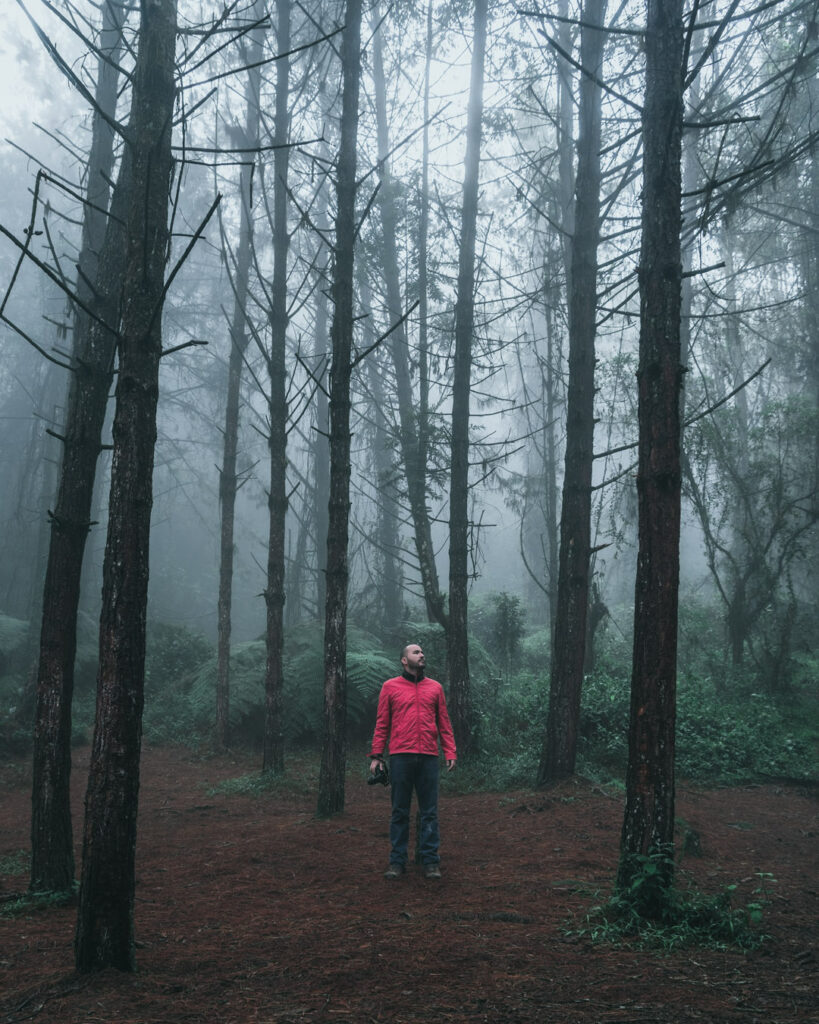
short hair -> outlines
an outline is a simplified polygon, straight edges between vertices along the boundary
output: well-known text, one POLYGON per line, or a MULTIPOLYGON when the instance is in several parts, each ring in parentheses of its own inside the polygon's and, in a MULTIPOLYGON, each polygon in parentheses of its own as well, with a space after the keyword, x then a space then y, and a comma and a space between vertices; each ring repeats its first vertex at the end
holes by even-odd
POLYGON ((401 650, 400 659, 401 661, 405 657, 409 647, 412 646, 417 646, 417 642, 411 642, 404 645, 401 650))

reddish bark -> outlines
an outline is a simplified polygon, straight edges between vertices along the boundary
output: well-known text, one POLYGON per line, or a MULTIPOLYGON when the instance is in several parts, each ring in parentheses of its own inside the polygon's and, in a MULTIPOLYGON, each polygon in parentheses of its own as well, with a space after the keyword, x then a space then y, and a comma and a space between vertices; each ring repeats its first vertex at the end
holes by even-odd
POLYGON ((76 968, 82 973, 113 967, 123 970, 135 969, 133 922, 135 852, 143 698, 149 542, 165 266, 169 239, 168 196, 172 170, 171 137, 175 90, 176 0, 156 0, 143 6, 138 56, 133 78, 132 114, 126 135, 133 168, 133 189, 126 222, 127 242, 114 428, 114 447, 100 625, 96 720, 87 792, 81 882, 75 946, 76 968))
MULTIPOLYGON (((85 209, 77 288, 78 295, 97 315, 96 321, 78 307, 74 317, 74 370, 69 388, 59 485, 54 511, 51 515, 51 533, 42 602, 42 618, 35 698, 31 832, 32 853, 30 887, 34 891, 69 890, 74 882, 73 834, 69 800, 70 750, 77 620, 85 546, 90 527, 95 475, 112 376, 119 300, 124 264, 124 234, 121 223, 129 186, 128 160, 123 161, 113 201, 112 217, 106 218, 113 161, 113 130, 99 113, 94 117, 88 171, 88 204, 85 209)), ((100 109, 111 118, 115 115, 118 74, 116 70, 123 13, 110 4, 104 8, 100 47, 113 63, 101 58, 95 99, 100 109)))
MULTIPOLYGON (((400 428, 399 439, 421 582, 428 619, 448 629, 446 600, 440 589, 433 544, 427 487, 426 446, 428 403, 425 387, 426 368, 421 367, 421 394, 416 407, 410 371, 407 332, 402 322, 387 340, 395 372, 396 394, 400 428)), ((373 65, 380 180, 379 202, 381 217, 384 283, 386 287, 388 311, 391 323, 399 323, 403 314, 398 254, 396 240, 399 235, 394 191, 389 164, 390 142, 381 34, 376 30, 373 41, 373 65)), ((422 217, 419 246, 426 246, 427 221, 422 217)), ((381 20, 376 6, 371 15, 374 29, 381 20)), ((425 298, 426 280, 419 283, 425 298)), ((424 308, 422 321, 427 317, 424 308)))
MULTIPOLYGON (((271 342, 269 366, 270 374, 270 390, 268 398, 270 477, 268 502, 269 518, 269 537, 266 590, 266 631, 265 718, 263 750, 263 771, 284 771, 283 709, 283 663, 285 584, 285 544, 288 503, 287 488, 287 426, 288 414, 286 369, 287 295, 287 266, 289 246, 287 185, 289 162, 289 58, 282 58, 277 63, 275 127, 273 238, 274 264, 270 312, 271 342)), ((287 53, 290 48, 290 0, 276 0, 278 53, 287 53)))
MULTIPOLYGON (((683 33, 681 0, 649 0, 646 39, 646 92, 643 113, 644 172, 642 241, 639 270, 641 317, 638 380, 639 459, 637 480, 639 549, 635 589, 635 614, 626 798, 617 886, 627 890, 640 867, 640 858, 654 852, 668 855, 673 848, 675 787, 674 776, 681 469, 680 464, 680 395, 682 372, 680 360, 681 262, 681 148, 683 97, 683 33)), ((666 884, 673 876, 673 857, 666 856, 662 865, 666 884)))
MULTIPOLYGON (((253 165, 243 164, 240 175, 240 231, 237 249, 234 285, 234 308, 230 332, 231 349, 229 354, 222 469, 219 480, 220 524, 220 565, 219 570, 216 711, 216 734, 219 745, 226 749, 230 740, 230 655, 234 544, 235 501, 238 489, 237 460, 241 380, 246 349, 249 343, 246 309, 253 241, 252 195, 253 165)), ((261 31, 256 31, 251 34, 248 56, 249 70, 246 91, 246 115, 243 145, 248 148, 258 147, 259 141, 261 69, 258 65, 262 50, 261 31)), ((263 10, 261 0, 256 0, 253 17, 261 19, 263 10)))
POLYGON ((469 542, 469 431, 472 355, 474 324, 475 258, 479 189, 480 154, 482 133, 484 70, 487 26, 487 0, 476 0, 474 16, 473 46, 467 123, 462 215, 455 314, 455 335, 452 396, 449 520, 449 616, 447 635, 447 652, 450 712, 461 755, 467 756, 471 747, 472 711, 468 641, 469 542))
POLYGON ((350 480, 350 390, 352 346, 354 323, 354 253, 356 229, 356 157, 360 66, 361 0, 348 0, 342 47, 342 69, 343 87, 341 137, 337 171, 337 207, 335 231, 335 265, 332 293, 334 305, 331 334, 332 354, 330 405, 330 490, 327 553, 324 653, 324 735, 318 801, 318 815, 329 816, 342 812, 345 800, 346 734, 346 649, 350 480))
POLYGON ((601 89, 599 83, 605 36, 597 27, 604 23, 606 0, 587 0, 583 8, 583 26, 581 32, 581 65, 596 77, 581 76, 580 118, 574 235, 572 240, 569 309, 569 373, 567 403, 565 466, 561 510, 558 582, 547 726, 538 777, 538 785, 573 774, 575 767, 586 642, 591 550, 591 495, 594 425, 594 379, 597 296, 597 255, 600 225, 600 183, 601 89))

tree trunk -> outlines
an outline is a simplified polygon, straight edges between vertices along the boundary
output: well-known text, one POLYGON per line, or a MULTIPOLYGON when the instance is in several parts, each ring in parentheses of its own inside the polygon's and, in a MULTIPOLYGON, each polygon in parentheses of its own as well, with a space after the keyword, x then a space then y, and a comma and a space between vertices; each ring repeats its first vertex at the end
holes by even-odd
MULTIPOLYGON (((288 322, 287 301, 287 264, 289 244, 287 217, 287 186, 289 159, 288 139, 289 129, 289 58, 283 57, 277 61, 275 124, 273 247, 274 261, 270 317, 271 330, 269 416, 270 488, 268 501, 269 515, 269 540, 266 591, 266 629, 265 718, 263 749, 263 771, 284 772, 283 723, 283 632, 285 593, 285 543, 288 502, 286 473, 287 459, 286 335, 288 322)), ((290 50, 290 0, 276 0, 278 53, 285 54, 290 50)))
POLYGON ((558 411, 558 393, 557 382, 560 376, 558 364, 562 361, 562 351, 554 321, 553 311, 550 307, 546 312, 547 340, 546 362, 544 376, 544 403, 545 407, 543 449, 544 453, 544 491, 546 542, 548 561, 546 588, 547 592, 551 649, 555 647, 555 624, 557 613, 559 566, 559 516, 558 493, 558 447, 555 433, 558 411))
MULTIPOLYGON (((446 630, 448 623, 444 596, 440 591, 427 501, 425 436, 427 431, 428 401, 426 384, 427 368, 422 366, 422 401, 419 405, 420 414, 417 419, 409 364, 408 341, 405 327, 402 322, 393 332, 388 340, 396 378, 396 393, 400 425, 399 438, 422 586, 428 619, 437 622, 446 630)), ((397 323, 403 314, 396 240, 398 233, 394 191, 389 166, 390 145, 381 34, 375 29, 379 22, 378 7, 372 13, 373 35, 373 72, 381 188, 379 194, 382 233, 383 265, 390 323, 397 323)), ((426 308, 422 314, 425 347, 421 350, 426 354, 426 308)), ((426 237, 419 241, 424 246, 423 255, 424 272, 426 267, 426 237)), ((426 220, 422 224, 422 235, 426 232, 426 220)), ((424 301, 426 297, 426 284, 424 280, 424 301)))
MULTIPOLYGON (((243 365, 248 343, 246 308, 253 241, 252 192, 253 166, 243 163, 240 173, 240 227, 234 283, 234 308, 230 331, 231 346, 229 354, 222 469, 219 480, 220 524, 220 551, 218 613, 216 706, 216 736, 218 745, 226 749, 230 742, 230 668, 232 596, 234 557, 234 514, 238 487, 237 466, 240 396, 243 365)), ((253 66, 261 59, 262 43, 261 31, 252 32, 246 60, 250 66, 246 88, 246 121, 241 145, 247 148, 259 147, 261 67, 253 66)), ((260 19, 263 13, 262 0, 256 0, 251 16, 254 21, 260 19)))
POLYGON ((565 462, 560 523, 560 542, 557 601, 546 735, 537 779, 539 785, 572 775, 575 766, 586 639, 591 549, 591 494, 594 424, 594 378, 597 295, 597 249, 599 244, 601 99, 600 75, 605 37, 602 30, 605 14, 605 0, 585 0, 581 36, 581 65, 596 77, 582 76, 580 90, 580 122, 574 234, 572 246, 569 318, 569 378, 568 383, 565 462))
POLYGON ((483 88, 487 22, 487 0, 476 0, 469 100, 467 119, 463 204, 455 317, 455 341, 451 443, 449 574, 449 622, 447 650, 450 692, 450 714, 462 754, 468 755, 471 741, 472 719, 468 650, 469 519, 469 426, 473 328, 474 324, 475 257, 483 103, 483 88))
MULTIPOLYGON (((809 397, 814 402, 814 411, 819 415, 819 147, 814 146, 811 155, 807 179, 808 197, 808 218, 802 233, 802 274, 805 294, 804 311, 805 333, 810 342, 809 352, 807 356, 809 397)), ((819 519, 819 430, 814 435, 813 452, 812 479, 810 483, 811 498, 807 513, 809 519, 815 522, 819 519)), ((814 559, 809 585, 814 605, 819 602, 819 574, 816 570, 817 563, 814 559)), ((819 84, 815 73, 810 80, 809 88, 814 111, 819 103, 819 84)), ((816 69, 819 62, 815 57, 812 65, 816 69)))
MULTIPOLYGON (((386 631, 393 630, 402 618, 402 578, 397 554, 400 548, 399 526, 401 514, 396 497, 396 479, 398 471, 394 463, 390 441, 389 422, 384 412, 387 402, 378 358, 375 352, 366 360, 371 396, 373 430, 372 459, 375 472, 377 517, 375 546, 380 564, 380 570, 373 611, 374 620, 386 631)), ((368 349, 375 344, 376 336, 370 289, 364 278, 360 285, 361 298, 365 313, 364 326, 364 348, 368 349)))
MULTIPOLYGON (((430 88, 433 42, 433 0, 429 0, 427 7, 427 21, 424 82, 421 186, 419 200, 418 261, 419 337, 418 342, 419 376, 418 431, 418 466, 426 474, 430 427, 429 420, 429 323, 428 300, 428 266, 427 253, 429 226, 429 170, 430 156, 429 133, 430 111, 430 88)), ((439 603, 443 610, 443 597, 439 603)))
MULTIPOLYGON (((329 407, 328 396, 323 388, 319 388, 316 394, 312 449, 314 508, 314 524, 316 580, 316 619, 320 618, 326 605, 326 569, 330 490, 329 407)), ((327 365, 328 351, 328 301, 324 284, 319 284, 316 297, 316 318, 314 360, 315 372, 325 388, 328 381, 327 365)))
POLYGON ((156 0, 142 6, 138 57, 133 77, 132 112, 126 140, 133 161, 133 189, 126 220, 127 241, 114 432, 114 449, 100 625, 100 652, 96 720, 86 800, 82 871, 75 945, 76 969, 82 973, 113 967, 122 970, 134 970, 134 868, 143 698, 149 540, 165 266, 169 241, 168 196, 172 170, 171 139, 175 94, 176 0, 156 0))
MULTIPOLYGON (((307 565, 308 539, 314 516, 310 500, 309 487, 301 506, 301 513, 298 517, 298 527, 294 553, 289 558, 287 571, 288 585, 288 599, 285 610, 285 619, 287 627, 294 627, 303 621, 304 585, 307 565)), ((288 543, 289 550, 293 547, 288 543)))
MULTIPOLYGON (((85 208, 77 291, 101 318, 101 324, 77 308, 74 318, 74 371, 70 382, 58 492, 51 520, 51 533, 44 586, 34 724, 30 888, 34 891, 70 889, 74 881, 74 859, 70 799, 70 755, 76 631, 84 553, 89 530, 97 461, 113 370, 115 334, 103 324, 116 328, 124 262, 124 232, 120 222, 129 188, 129 158, 121 165, 111 217, 106 219, 113 158, 113 133, 100 114, 94 116, 88 174, 88 204, 85 208)), ((112 61, 100 60, 95 101, 110 116, 115 115, 122 10, 114 5, 104 5, 100 48, 112 61)))
MULTIPOLYGON (((727 622, 732 663, 734 667, 742 666, 750 621, 746 587, 749 567, 754 561, 756 552, 752 551, 752 525, 749 521, 747 496, 743 492, 750 482, 749 411, 747 390, 741 387, 733 399, 735 418, 735 465, 729 479, 734 495, 731 511, 730 584, 727 622)), ((726 336, 726 350, 733 387, 739 388, 746 376, 743 347, 739 329, 739 315, 737 311, 736 283, 733 253, 733 233, 724 223, 719 237, 721 253, 725 264, 725 283, 726 315, 724 321, 726 336)))
POLYGON ((327 546, 327 593, 325 613, 324 660, 324 734, 319 784, 318 815, 326 818, 344 809, 346 754, 346 647, 348 560, 348 525, 350 505, 350 393, 352 344, 354 324, 354 252, 356 228, 356 157, 360 66, 361 0, 348 0, 342 46, 342 113, 340 148, 337 167, 337 207, 335 231, 335 261, 332 292, 334 306, 331 332, 332 356, 330 403, 330 492, 327 546))
MULTIPOLYGON (((313 363, 315 376, 323 385, 316 390, 311 458, 313 469, 313 494, 316 583, 316 619, 320 618, 326 606, 326 568, 330 489, 329 410, 329 402, 326 389, 328 380, 328 303, 327 286, 323 279, 327 273, 327 268, 320 265, 317 260, 319 280, 316 291, 313 363)), ((331 227, 328 212, 328 197, 323 187, 317 199, 316 224, 325 237, 329 235, 331 227)), ((323 157, 328 163, 332 160, 328 145, 321 146, 323 157)), ((325 117, 323 124, 326 134, 327 122, 325 117)))
POLYGON ((646 37, 646 86, 643 119, 644 157, 642 235, 639 275, 641 310, 638 379, 639 452, 638 457, 638 550, 626 800, 617 881, 620 891, 627 891, 641 870, 644 857, 654 854, 661 859, 657 879, 665 892, 673 877, 674 776, 680 512, 680 402, 681 212, 681 144, 683 101, 683 33, 681 0, 649 0, 646 37))

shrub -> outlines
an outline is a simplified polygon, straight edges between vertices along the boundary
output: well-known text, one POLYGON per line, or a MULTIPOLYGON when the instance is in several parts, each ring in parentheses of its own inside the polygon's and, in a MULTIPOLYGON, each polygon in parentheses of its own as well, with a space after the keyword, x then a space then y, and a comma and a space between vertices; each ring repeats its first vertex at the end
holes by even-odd
MULTIPOLYGON (((322 738, 324 673, 323 660, 323 625, 313 622, 286 631, 283 662, 284 688, 284 730, 287 741, 294 744, 317 743, 322 738)), ((352 626, 348 632, 347 675, 347 720, 349 733, 354 738, 361 738, 372 730, 378 693, 384 680, 395 674, 395 661, 384 654, 376 637, 352 626)), ((230 725, 235 742, 258 746, 263 739, 264 716, 264 679, 267 647, 261 639, 234 646, 231 658, 230 725)), ((190 693, 190 704, 195 732, 200 736, 212 734, 215 721, 216 661, 212 657, 194 673, 190 693)))
POLYGON ((201 634, 194 633, 185 627, 157 621, 149 621, 147 626, 145 676, 145 693, 160 692, 189 683, 193 672, 215 655, 213 647, 201 634))
POLYGON ((758 948, 767 938, 760 928, 772 876, 761 873, 752 900, 742 906, 736 906, 737 884, 729 885, 715 895, 702 894, 689 881, 683 889, 679 885, 679 870, 675 873, 671 851, 658 850, 648 854, 634 856, 628 884, 614 892, 606 903, 592 907, 580 928, 573 932, 597 942, 626 943, 643 948, 673 949, 691 946, 716 949, 737 948, 745 950, 758 948))

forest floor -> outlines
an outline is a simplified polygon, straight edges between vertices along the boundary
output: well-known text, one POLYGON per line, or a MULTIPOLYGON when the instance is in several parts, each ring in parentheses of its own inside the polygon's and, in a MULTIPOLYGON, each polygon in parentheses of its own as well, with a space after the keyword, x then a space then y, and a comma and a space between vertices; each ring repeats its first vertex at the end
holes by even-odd
MULTIPOLYGON (((74 977, 72 944, 76 907, 54 907, 0 919, 0 1023, 31 1021, 47 1024, 372 1024, 386 1022, 537 1024, 670 1024, 819 1022, 817 816, 816 794, 784 784, 716 789, 678 786, 677 815, 701 836, 702 856, 685 858, 680 872, 707 893, 737 882, 737 903, 752 901, 761 878, 770 873, 763 929, 771 938, 753 953, 684 948, 662 953, 596 944, 572 933, 591 907, 607 898, 615 868, 622 815, 622 795, 577 779, 544 792, 458 794, 445 787, 441 797, 442 881, 425 881, 413 866, 399 882, 382 879, 388 858, 388 792, 366 784, 358 762, 348 776, 346 813, 330 821, 315 818, 315 794, 298 782, 260 798, 212 792, 222 780, 257 771, 258 758, 198 757, 183 749, 143 749, 137 860, 136 908, 137 973, 74 977)), ((26 888, 30 796, 28 764, 5 760, 0 767, 0 899, 26 888)), ((74 832, 80 832, 88 750, 74 750, 74 832)))

